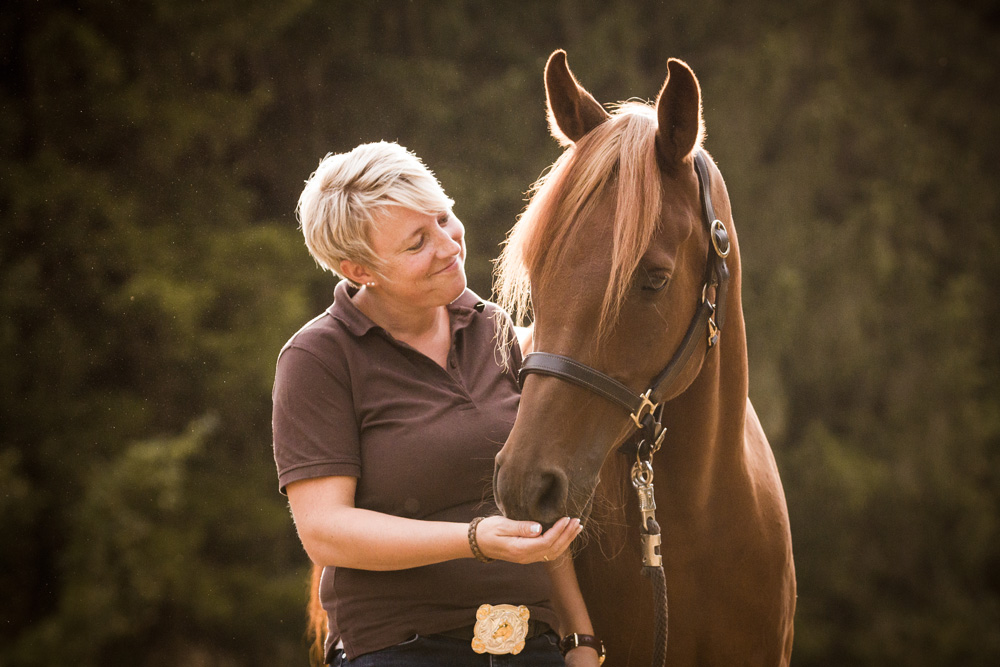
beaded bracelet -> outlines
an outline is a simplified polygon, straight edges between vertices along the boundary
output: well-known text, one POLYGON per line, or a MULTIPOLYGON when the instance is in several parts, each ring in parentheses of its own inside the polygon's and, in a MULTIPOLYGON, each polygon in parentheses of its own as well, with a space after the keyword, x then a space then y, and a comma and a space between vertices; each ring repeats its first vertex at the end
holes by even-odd
POLYGON ((478 544, 476 534, 477 528, 479 524, 485 517, 476 517, 469 523, 468 534, 468 541, 473 554, 477 560, 484 563, 488 563, 494 561, 494 559, 487 556, 483 553, 478 544))

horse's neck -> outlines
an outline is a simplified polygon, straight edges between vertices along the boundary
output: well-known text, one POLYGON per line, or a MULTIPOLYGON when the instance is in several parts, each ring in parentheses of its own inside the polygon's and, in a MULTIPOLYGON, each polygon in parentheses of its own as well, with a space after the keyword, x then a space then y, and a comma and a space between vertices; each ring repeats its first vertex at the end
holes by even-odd
POLYGON ((718 492, 725 492, 725 486, 738 479, 743 466, 744 444, 744 428, 748 382, 746 342, 744 322, 737 289, 733 297, 719 344, 708 353, 698 377, 686 391, 664 406, 663 424, 668 430, 663 449, 657 457, 656 470, 662 470, 668 481, 670 494, 685 498, 695 511, 706 506, 718 492))

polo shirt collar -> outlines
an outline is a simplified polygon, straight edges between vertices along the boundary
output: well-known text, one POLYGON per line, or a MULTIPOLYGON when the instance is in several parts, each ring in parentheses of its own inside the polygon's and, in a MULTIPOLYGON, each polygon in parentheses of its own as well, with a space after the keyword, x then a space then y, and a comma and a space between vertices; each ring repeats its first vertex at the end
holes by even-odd
MULTIPOLYGON (((330 315, 344 324, 345 328, 355 336, 361 337, 371 330, 382 329, 357 307, 352 298, 359 291, 350 285, 348 281, 342 280, 335 286, 334 303, 326 310, 330 315)), ((464 292, 454 301, 447 306, 451 316, 452 332, 464 327, 471 323, 475 316, 483 312, 486 304, 470 289, 466 288, 464 292)))

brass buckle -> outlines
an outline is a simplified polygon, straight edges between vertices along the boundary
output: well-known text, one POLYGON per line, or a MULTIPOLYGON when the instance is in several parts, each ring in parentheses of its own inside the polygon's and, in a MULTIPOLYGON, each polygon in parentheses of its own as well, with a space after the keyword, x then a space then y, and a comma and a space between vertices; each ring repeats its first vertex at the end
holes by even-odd
POLYGON ((708 347, 711 348, 717 344, 719 339, 719 329, 714 319, 714 315, 709 318, 707 325, 708 325, 708 334, 707 338, 708 342, 708 347))
POLYGON ((642 402, 638 409, 630 415, 637 428, 642 429, 642 419, 647 415, 653 412, 658 406, 650 400, 650 396, 652 389, 648 389, 645 393, 640 396, 642 402))
POLYGON ((650 453, 655 454, 661 447, 665 437, 667 429, 663 427, 660 423, 656 423, 655 438, 650 453))
POLYGON ((724 225, 720 220, 717 219, 712 222, 710 233, 710 238, 713 246, 717 254, 722 258, 726 258, 729 254, 731 250, 731 243, 724 225), (720 241, 715 234, 719 230, 721 239, 725 241, 725 249, 720 248, 720 241))
POLYGON ((516 606, 506 604, 496 605, 484 604, 479 607, 476 615, 477 621, 474 628, 474 637, 471 644, 473 650, 480 654, 485 652, 496 655, 511 654, 516 655, 523 650, 527 636, 530 611, 525 605, 516 606))
POLYGON ((708 301, 707 296, 707 291, 710 285, 707 283, 703 286, 702 297, 702 303, 707 303, 710 310, 709 318, 707 323, 708 335, 707 334, 708 348, 710 349, 718 343, 720 330, 715 321, 716 308, 716 304, 708 301))

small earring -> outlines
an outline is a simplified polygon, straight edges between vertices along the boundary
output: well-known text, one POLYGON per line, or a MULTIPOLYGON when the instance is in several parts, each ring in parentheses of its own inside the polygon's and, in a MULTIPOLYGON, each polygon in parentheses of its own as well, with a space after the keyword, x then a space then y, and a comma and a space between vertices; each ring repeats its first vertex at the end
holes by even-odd
POLYGON ((365 283, 366 286, 370 288, 375 286, 375 283, 376 282, 373 281, 365 283))

